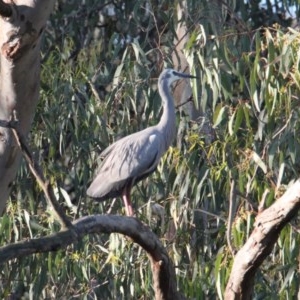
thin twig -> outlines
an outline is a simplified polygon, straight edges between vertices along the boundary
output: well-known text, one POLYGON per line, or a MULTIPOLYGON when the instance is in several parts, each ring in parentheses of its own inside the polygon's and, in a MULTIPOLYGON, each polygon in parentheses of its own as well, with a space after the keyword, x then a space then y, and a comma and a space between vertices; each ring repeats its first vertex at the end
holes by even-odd
POLYGON ((61 207, 57 201, 52 187, 49 182, 50 181, 45 180, 43 173, 40 167, 37 163, 33 158, 30 151, 25 139, 18 129, 19 123, 17 119, 14 111, 11 121, 6 121, 0 120, 0 126, 8 128, 11 128, 17 143, 21 150, 23 155, 29 166, 30 170, 45 194, 46 199, 53 209, 56 214, 59 221, 63 228, 67 228, 72 229, 73 227, 72 223, 67 217, 61 207))
POLYGON ((176 106, 176 109, 178 109, 188 103, 193 101, 193 97, 191 95, 187 100, 181 103, 176 106))
POLYGON ((230 187, 229 206, 229 211, 227 228, 226 233, 227 243, 230 250, 233 256, 234 256, 236 251, 234 249, 231 242, 231 236, 233 220, 233 216, 235 212, 236 204, 236 197, 235 186, 235 182, 233 178, 231 178, 230 181, 231 189, 230 187))
POLYGON ((107 210, 106 214, 111 214, 112 212, 112 210, 114 206, 117 199, 115 198, 114 198, 110 205, 108 210, 107 210))
POLYGON ((216 214, 206 211, 207 210, 200 209, 196 208, 198 209, 194 209, 194 211, 197 211, 207 215, 215 218, 220 220, 224 222, 226 222, 226 219, 216 214))
POLYGON ((279 134, 285 130, 289 123, 293 115, 293 112, 292 112, 289 117, 284 126, 279 130, 272 136, 272 140, 276 138, 279 134))

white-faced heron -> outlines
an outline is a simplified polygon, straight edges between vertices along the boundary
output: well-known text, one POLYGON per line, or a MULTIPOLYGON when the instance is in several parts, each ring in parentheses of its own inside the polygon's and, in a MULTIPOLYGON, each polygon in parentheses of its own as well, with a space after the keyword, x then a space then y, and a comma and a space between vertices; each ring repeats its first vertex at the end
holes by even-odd
POLYGON ((158 81, 158 87, 163 106, 163 113, 158 124, 122 138, 111 145, 102 152, 100 156, 104 158, 95 178, 87 190, 87 195, 99 201, 122 196, 128 217, 133 215, 133 211, 130 198, 131 187, 155 171, 160 159, 167 150, 175 138, 176 132, 176 126, 175 109, 173 99, 171 92, 171 84, 175 81, 185 78, 196 78, 193 76, 179 72, 172 69, 165 69, 160 75, 158 81))

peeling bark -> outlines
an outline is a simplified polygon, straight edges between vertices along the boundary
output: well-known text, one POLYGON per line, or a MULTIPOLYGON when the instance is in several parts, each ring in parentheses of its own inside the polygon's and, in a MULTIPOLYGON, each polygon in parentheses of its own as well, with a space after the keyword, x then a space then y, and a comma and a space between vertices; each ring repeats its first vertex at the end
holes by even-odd
MULTIPOLYGON (((13 2, 6 0, 6 2, 0 1, 0 79, 0 120, 10 120, 13 110, 15 110, 20 123, 20 131, 24 136, 28 135, 39 96, 40 78, 40 47, 41 37, 44 31, 46 22, 53 8, 54 0, 16 0, 13 2)), ((19 165, 21 153, 12 136, 11 128, 0 128, 0 215, 4 211, 7 199, 9 195, 11 185, 16 175, 19 165)))
POLYGON ((252 299, 254 281, 255 273, 262 263, 272 250, 282 229, 290 220, 296 216, 300 208, 300 179, 298 179, 274 204, 257 216, 254 226, 254 229, 249 238, 244 245, 238 252, 234 259, 234 262, 226 289, 224 299, 228 300, 237 299, 252 299))
POLYGON ((174 268, 172 262, 168 256, 167 252, 155 234, 150 229, 135 218, 111 215, 95 215, 93 216, 84 217, 73 222, 73 226, 77 234, 73 234, 72 230, 68 229, 59 232, 50 236, 25 241, 0 247, 0 264, 12 259, 19 258, 32 254, 59 250, 73 243, 81 240, 85 235, 93 233, 104 233, 109 234, 114 232, 123 234, 130 237, 146 251, 151 261, 153 276, 153 283, 156 300, 177 300, 185 298, 177 291, 177 286, 174 268))

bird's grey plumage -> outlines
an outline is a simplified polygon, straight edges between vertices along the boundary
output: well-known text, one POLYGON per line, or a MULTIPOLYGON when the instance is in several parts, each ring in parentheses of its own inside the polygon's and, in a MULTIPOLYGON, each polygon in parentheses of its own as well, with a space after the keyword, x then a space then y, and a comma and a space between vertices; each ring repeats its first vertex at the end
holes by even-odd
POLYGON ((162 138, 159 132, 155 132, 152 127, 146 129, 123 138, 113 144, 103 151, 101 155, 104 159, 100 167, 99 172, 95 179, 92 183, 87 192, 90 197, 97 198, 97 200, 103 200, 121 195, 121 194, 125 185, 132 185, 154 171, 163 152, 161 145, 162 138))
MULTIPOLYGON (((171 83, 182 78, 194 77, 189 75, 177 72, 171 69, 166 69, 160 74, 158 82, 159 93, 162 99, 163 109, 163 113, 158 124, 125 137, 117 141, 104 150, 101 154, 104 159, 94 180, 87 191, 87 195, 100 201, 119 196, 128 197, 130 197, 130 190, 133 185, 155 171, 160 159, 170 146, 174 139, 176 134, 176 128, 175 109, 170 87, 171 83)), ((128 199, 129 203, 130 206, 130 199, 128 199)))

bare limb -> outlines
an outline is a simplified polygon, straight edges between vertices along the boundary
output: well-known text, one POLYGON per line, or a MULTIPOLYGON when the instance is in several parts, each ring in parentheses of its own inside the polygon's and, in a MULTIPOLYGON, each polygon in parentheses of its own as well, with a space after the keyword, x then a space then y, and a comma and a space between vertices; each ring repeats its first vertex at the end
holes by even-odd
POLYGON ((11 128, 17 143, 21 150, 25 159, 29 166, 30 170, 45 194, 46 199, 53 208, 63 228, 72 228, 72 224, 65 214, 61 207, 57 201, 53 190, 49 182, 45 180, 44 176, 40 167, 37 163, 33 158, 30 151, 25 139, 22 135, 18 129, 18 122, 15 115, 12 119, 13 120, 7 121, 0 120, 0 126, 4 125, 4 127, 11 128))
POLYGON ((257 270, 268 255, 269 255, 273 248, 283 227, 288 224, 289 221, 296 216, 300 208, 300 178, 296 182, 291 185, 283 195, 273 205, 266 209, 256 217, 254 228, 249 238, 244 245, 238 252, 235 257, 230 277, 226 287, 225 296, 225 300, 238 299, 252 299, 254 277, 257 270))
POLYGON ((12 9, 10 4, 6 3, 5 3, 1 0, 0 1, 0 16, 8 18, 7 17, 13 16, 12 15, 12 9))
POLYGON ((109 215, 96 215, 81 218, 72 223, 77 233, 77 236, 73 235, 69 228, 49 236, 25 241, 0 247, 0 264, 15 258, 20 258, 32 254, 59 250, 82 239, 85 235, 93 233, 104 233, 109 234, 115 232, 123 234, 130 237, 133 241, 140 245, 147 253, 151 262, 153 274, 153 284, 155 292, 155 299, 158 300, 184 299, 177 290, 176 278, 174 268, 172 262, 168 256, 167 252, 156 235, 152 232, 150 228, 144 225, 138 220, 134 218, 121 216, 109 215))

